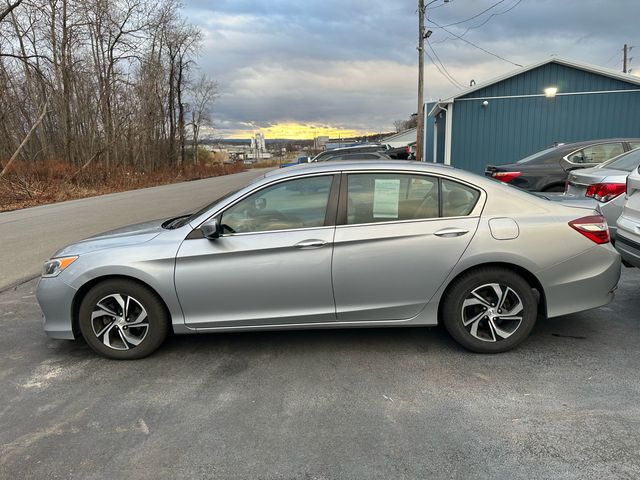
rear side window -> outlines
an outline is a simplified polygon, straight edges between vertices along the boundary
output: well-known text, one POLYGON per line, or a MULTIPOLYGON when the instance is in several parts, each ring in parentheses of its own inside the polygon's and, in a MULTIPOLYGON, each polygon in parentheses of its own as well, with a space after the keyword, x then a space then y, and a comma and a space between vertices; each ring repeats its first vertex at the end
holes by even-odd
POLYGON ((445 180, 438 181, 437 177, 421 175, 382 173, 371 174, 349 174, 347 178, 347 224, 361 224, 393 221, 426 219, 455 216, 466 216, 472 211, 479 198, 479 191, 453 181, 445 180))
POLYGON ((640 142, 630 142, 629 144, 631 149, 633 150, 639 148, 640 146, 640 142))
POLYGON ((374 153, 354 153, 352 154, 347 154, 342 156, 341 159, 344 160, 376 160, 382 158, 374 153))
POLYGON ((602 166, 602 168, 610 168, 630 172, 635 168, 640 165, 640 150, 633 150, 629 152, 616 158, 602 166))
POLYGON ((447 217, 464 216, 469 215, 477 203, 479 196, 479 192, 465 185, 455 182, 443 179, 441 184, 442 188, 442 216, 447 217))
POLYGON ((578 164, 598 164, 606 161, 625 152, 622 143, 610 143, 608 144, 604 144, 592 145, 570 155, 568 159, 570 162, 578 164))

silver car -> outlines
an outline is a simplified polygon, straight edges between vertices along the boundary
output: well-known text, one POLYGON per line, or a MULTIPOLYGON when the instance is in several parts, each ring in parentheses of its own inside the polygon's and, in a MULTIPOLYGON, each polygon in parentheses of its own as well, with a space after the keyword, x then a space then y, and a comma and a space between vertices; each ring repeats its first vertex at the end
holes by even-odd
POLYGON ((640 150, 632 150, 596 167, 573 171, 569 174, 564 196, 568 199, 585 199, 586 203, 592 202, 593 206, 598 205, 609 225, 612 239, 616 239, 616 222, 622 211, 625 199, 626 181, 628 175, 640 165, 640 150))
POLYGON ((351 327, 444 325, 456 341, 474 352, 496 353, 511 349, 528 337, 539 313, 553 318, 610 303, 620 275, 620 256, 610 244, 606 221, 594 210, 560 205, 487 178, 445 166, 401 161, 317 163, 273 171, 251 184, 187 216, 138 225, 107 233, 65 247, 46 263, 36 294, 45 316, 44 329, 53 338, 67 339, 83 338, 96 352, 115 359, 141 358, 156 350, 171 331, 178 334, 251 330, 351 327))
POLYGON ((620 252, 626 264, 640 268, 640 166, 630 174, 627 179, 627 187, 625 201, 622 213, 617 222, 618 233, 617 248, 620 252))

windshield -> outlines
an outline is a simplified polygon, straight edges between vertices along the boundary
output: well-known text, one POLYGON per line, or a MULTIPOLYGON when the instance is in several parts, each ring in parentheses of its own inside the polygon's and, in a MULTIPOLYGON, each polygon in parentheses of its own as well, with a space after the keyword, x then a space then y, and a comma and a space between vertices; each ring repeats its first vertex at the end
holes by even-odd
POLYGON ((640 150, 633 150, 631 151, 613 158, 613 159, 600 165, 598 168, 609 168, 623 171, 630 172, 640 165, 640 150))
POLYGON ((556 150, 557 147, 552 147, 535 153, 518 161, 517 163, 520 164, 529 162, 541 157, 555 150, 556 150))
POLYGON ((173 221, 166 223, 167 227, 171 229, 179 228, 185 225, 205 213, 214 206, 218 203, 240 191, 243 187, 242 188, 234 190, 228 193, 205 205, 195 212, 195 213, 184 216, 176 217, 173 221))

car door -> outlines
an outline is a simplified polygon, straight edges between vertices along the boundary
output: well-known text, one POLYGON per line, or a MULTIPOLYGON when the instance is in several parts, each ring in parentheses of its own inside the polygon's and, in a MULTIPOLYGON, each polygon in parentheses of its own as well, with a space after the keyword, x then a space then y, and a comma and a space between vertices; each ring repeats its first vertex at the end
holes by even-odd
POLYGON ((458 261, 476 231, 484 197, 480 190, 449 179, 419 174, 390 172, 355 172, 344 174, 341 188, 339 214, 334 243, 333 266, 333 280, 337 319, 342 322, 399 320, 411 318, 419 313, 444 281, 458 261))
POLYGON ((285 180, 260 188, 231 205, 217 216, 222 229, 221 237, 211 240, 193 233, 185 240, 178 251, 175 270, 175 284, 187 326, 194 328, 210 328, 255 325, 271 325, 335 321, 335 307, 331 279, 331 261, 335 222, 339 176, 325 174, 285 180))

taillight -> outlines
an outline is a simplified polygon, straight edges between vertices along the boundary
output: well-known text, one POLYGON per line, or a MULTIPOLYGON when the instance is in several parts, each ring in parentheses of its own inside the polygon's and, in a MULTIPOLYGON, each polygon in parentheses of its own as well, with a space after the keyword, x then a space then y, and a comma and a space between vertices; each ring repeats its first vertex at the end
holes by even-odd
POLYGON ((512 171, 508 172, 495 172, 491 175, 498 180, 503 182, 508 183, 518 177, 521 176, 522 173, 518 171, 512 171))
POLYGON ((600 215, 593 215, 580 218, 572 221, 568 223, 571 227, 597 244, 604 244, 610 241, 609 231, 606 219, 600 215))
POLYGON ((596 183, 588 186, 585 195, 586 197, 593 198, 600 202, 607 202, 626 192, 626 183, 596 183))

